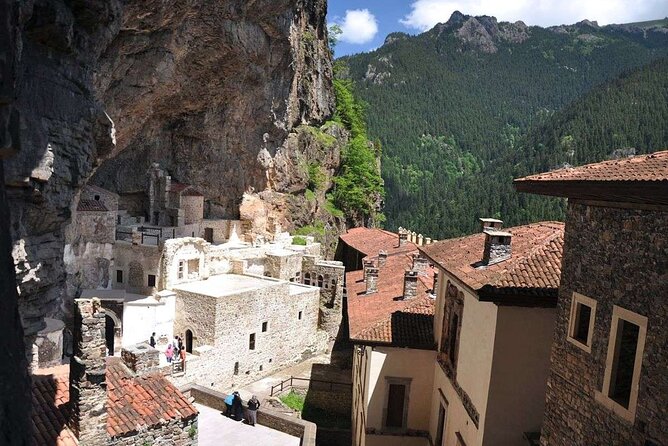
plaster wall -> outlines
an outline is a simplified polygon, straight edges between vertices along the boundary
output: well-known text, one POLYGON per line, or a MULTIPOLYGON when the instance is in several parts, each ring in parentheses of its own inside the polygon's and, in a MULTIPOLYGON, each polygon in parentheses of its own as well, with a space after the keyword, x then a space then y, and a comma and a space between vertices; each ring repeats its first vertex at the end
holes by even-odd
POLYGON ((441 367, 438 362, 434 361, 433 370, 434 375, 433 392, 431 402, 431 415, 429 421, 429 431, 432 439, 436 439, 438 424, 439 405, 443 405, 446 409, 445 429, 443 435, 443 446, 457 445, 457 432, 464 439, 466 446, 480 446, 482 443, 482 430, 478 429, 470 417, 461 401, 457 392, 441 367), (441 397, 441 392, 445 398, 441 397))
POLYGON ((353 350, 352 381, 352 423, 351 427, 352 437, 352 446, 365 446, 366 442, 366 423, 368 410, 367 406, 369 387, 369 376, 372 351, 372 346, 356 345, 353 350))
POLYGON ((411 380, 408 406, 407 429, 427 431, 429 427, 429 421, 431 402, 433 390, 433 364, 435 360, 435 351, 405 348, 375 347, 371 354, 369 373, 369 382, 367 398, 368 410, 367 429, 373 429, 377 431, 383 431, 384 413, 387 403, 388 386, 386 378, 406 378, 411 380))
POLYGON ((526 446, 523 432, 539 432, 543 420, 550 351, 554 332, 555 308, 535 308, 502 306, 498 308, 497 327, 494 348, 494 359, 487 410, 484 418, 485 422, 483 446, 526 446))
POLYGON ((162 338, 170 340, 174 337, 174 323, 176 308, 176 294, 163 291, 159 303, 152 298, 145 299, 133 302, 126 302, 124 305, 123 318, 123 325, 124 329, 123 333, 122 346, 126 347, 143 342, 147 342, 153 332, 156 332, 156 340, 162 338))

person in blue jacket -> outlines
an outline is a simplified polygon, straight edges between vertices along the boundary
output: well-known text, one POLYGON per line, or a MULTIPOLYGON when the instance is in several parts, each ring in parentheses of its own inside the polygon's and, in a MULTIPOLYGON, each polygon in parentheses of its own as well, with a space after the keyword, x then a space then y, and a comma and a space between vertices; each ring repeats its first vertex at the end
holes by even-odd
POLYGON ((234 397, 234 394, 230 393, 225 397, 224 402, 226 406, 226 411, 225 415, 230 418, 232 417, 232 409, 234 397))

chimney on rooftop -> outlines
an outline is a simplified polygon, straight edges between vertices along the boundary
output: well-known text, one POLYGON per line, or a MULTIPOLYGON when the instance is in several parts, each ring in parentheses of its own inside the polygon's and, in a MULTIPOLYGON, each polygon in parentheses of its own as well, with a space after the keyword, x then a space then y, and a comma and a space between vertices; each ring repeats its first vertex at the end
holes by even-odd
POLYGON ((407 231, 402 228, 401 227, 398 233, 399 241, 399 246, 403 246, 407 243, 408 239, 408 235, 407 231))
POLYGON ((409 270, 405 272, 404 276, 403 299, 408 300, 417 297, 417 290, 418 272, 413 270, 409 270))
POLYGON ((412 269, 418 272, 419 274, 424 275, 424 273, 427 269, 429 263, 428 259, 420 254, 418 254, 413 257, 413 262, 412 269))
POLYGON ((373 261, 371 260, 364 260, 363 263, 363 278, 365 283, 367 280, 368 271, 369 269, 374 267, 375 266, 373 261))
POLYGON ((71 360, 70 369, 70 387, 71 415, 70 426, 82 445, 102 445, 107 443, 107 417, 106 402, 107 398, 106 379, 106 345, 105 341, 106 315, 98 298, 92 299, 75 299, 75 312, 73 336, 74 344, 74 355, 71 360))
POLYGON ((483 232, 487 229, 500 230, 503 226, 503 221, 498 219, 488 218, 478 218, 481 223, 483 232))
POLYGON ((157 349, 152 347, 147 343, 138 343, 121 350, 121 358, 127 367, 139 375, 143 375, 158 368, 159 366, 159 357, 160 353, 157 349))
POLYGON ((368 267, 366 271, 366 294, 371 294, 377 292, 378 272, 378 268, 372 267, 368 267))
POLYGON ((387 260, 388 255, 386 251, 382 250, 378 252, 378 265, 379 267, 383 267, 385 264, 387 260))
POLYGON ((485 242, 483 256, 483 264, 490 265, 509 259, 511 257, 512 251, 511 243, 512 235, 511 233, 493 229, 487 229, 483 231, 485 235, 485 242))

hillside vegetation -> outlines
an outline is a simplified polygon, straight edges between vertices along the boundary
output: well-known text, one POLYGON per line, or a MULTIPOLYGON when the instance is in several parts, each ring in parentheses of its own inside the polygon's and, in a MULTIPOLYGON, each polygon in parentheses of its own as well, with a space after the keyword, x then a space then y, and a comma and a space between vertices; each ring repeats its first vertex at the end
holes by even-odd
POLYGON ((455 13, 448 22, 420 35, 390 34, 382 47, 373 52, 344 58, 358 95, 368 103, 368 134, 383 143, 382 172, 385 182, 387 227, 405 226, 435 238, 456 236, 477 230, 477 216, 501 217, 509 224, 563 217, 563 201, 515 194, 512 188, 512 178, 565 164, 576 164, 608 158, 618 149, 633 147, 639 152, 657 150, 668 144, 665 128, 666 88, 666 57, 668 53, 668 34, 659 28, 616 25, 601 28, 591 22, 548 29, 498 22, 492 17, 471 17, 455 13))

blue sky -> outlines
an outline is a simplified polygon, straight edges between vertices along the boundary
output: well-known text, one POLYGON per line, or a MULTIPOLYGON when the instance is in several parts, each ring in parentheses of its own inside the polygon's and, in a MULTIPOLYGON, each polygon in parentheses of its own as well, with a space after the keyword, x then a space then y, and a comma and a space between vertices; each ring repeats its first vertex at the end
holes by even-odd
POLYGON ((430 29, 437 23, 446 21, 454 10, 458 10, 465 14, 478 15, 493 15, 500 20, 509 21, 521 20, 530 25, 545 26, 574 23, 583 19, 596 20, 601 25, 612 23, 623 23, 663 18, 668 16, 668 0, 663 0, 329 0, 328 9, 328 23, 338 23, 344 31, 336 48, 336 56, 372 50, 382 45, 387 34, 398 31, 416 34, 430 29))

